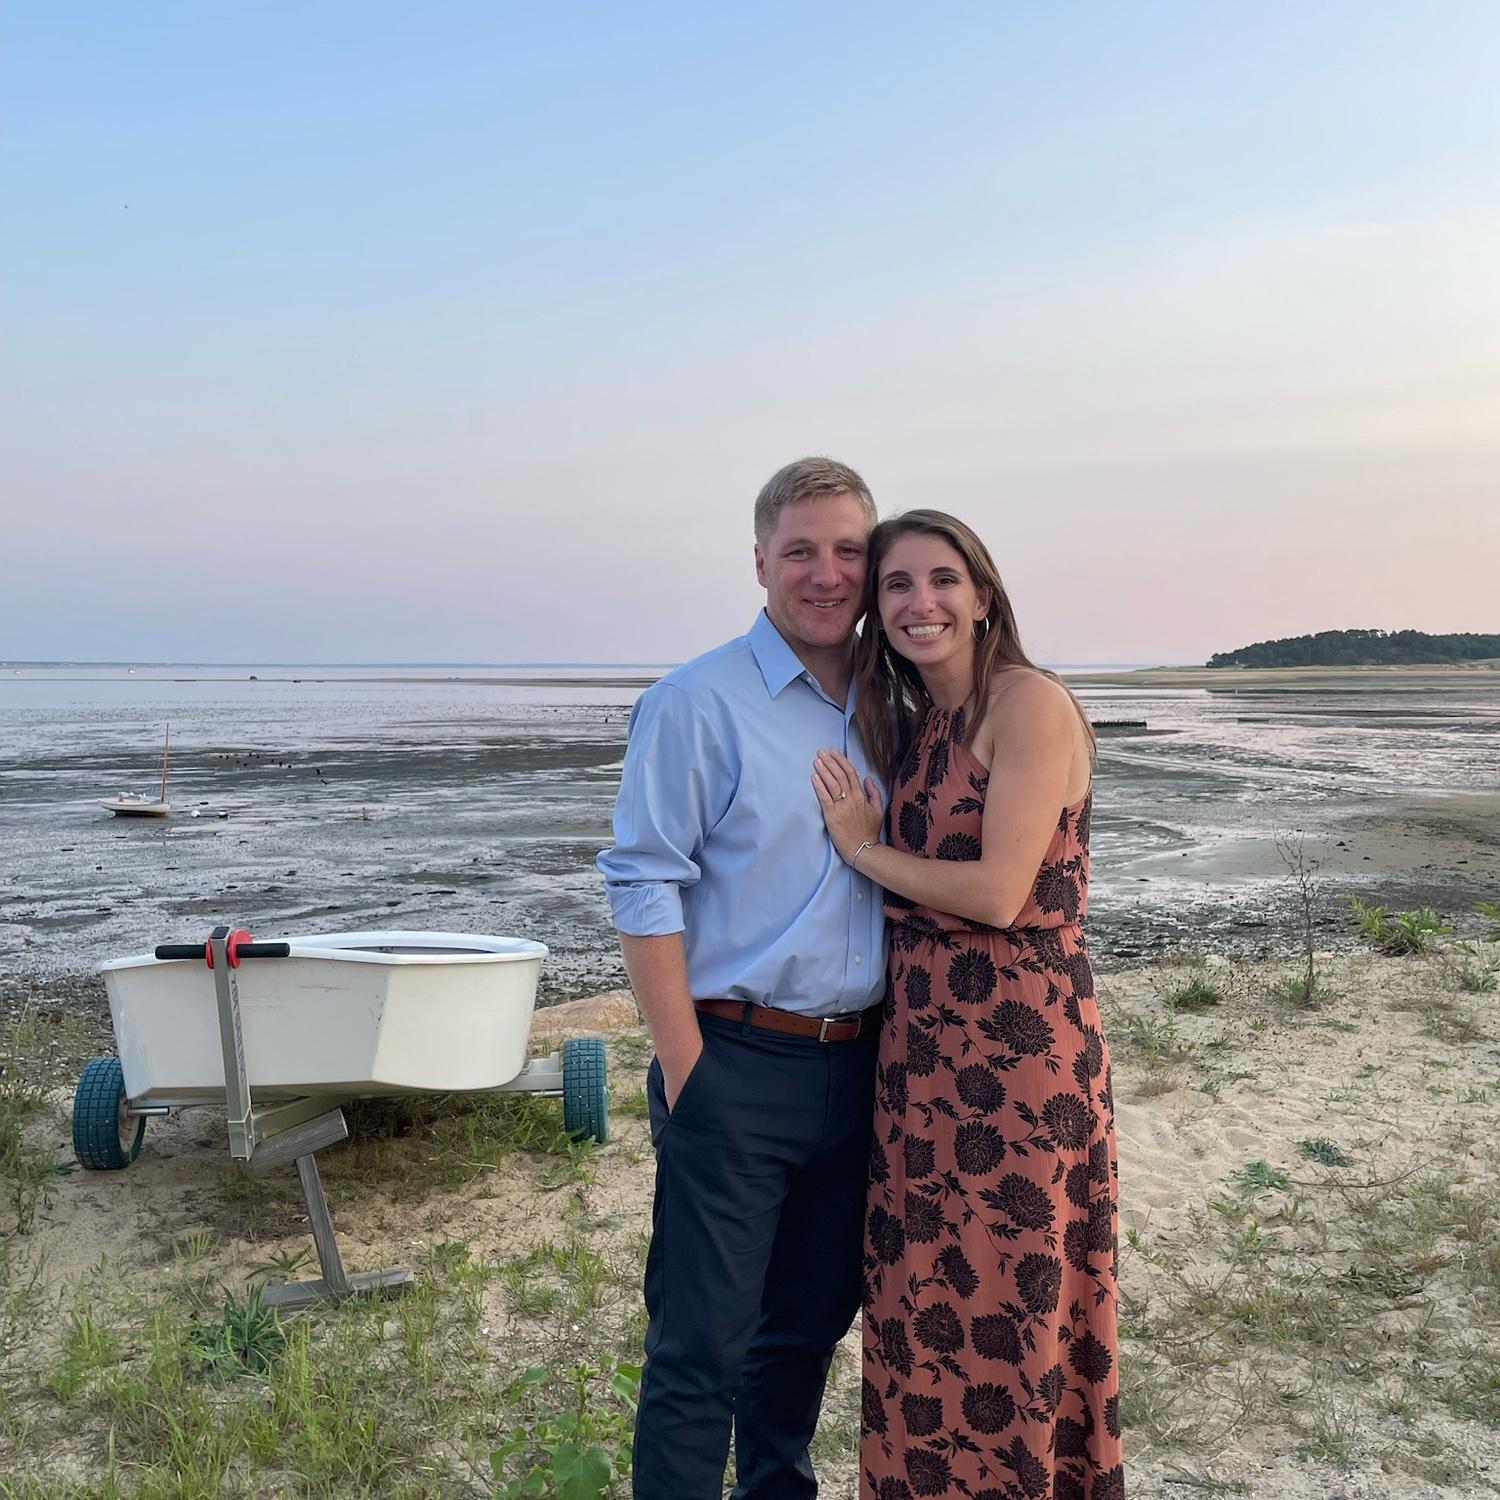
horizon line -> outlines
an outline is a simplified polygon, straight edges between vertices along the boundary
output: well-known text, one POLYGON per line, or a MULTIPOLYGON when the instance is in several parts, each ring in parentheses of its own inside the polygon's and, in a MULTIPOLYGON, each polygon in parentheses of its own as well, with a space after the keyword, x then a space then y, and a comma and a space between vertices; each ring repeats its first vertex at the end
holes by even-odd
MULTIPOLYGON (((632 669, 671 669, 683 663, 676 661, 517 661, 493 662, 403 661, 272 661, 250 660, 228 661, 156 661, 136 658, 132 660, 96 660, 74 659, 38 660, 0 660, 0 668, 61 668, 65 667, 154 668, 238 668, 253 667, 277 669, 302 668, 354 668, 482 670, 527 668, 632 669)), ((1112 662, 1089 661, 1051 663, 1049 667, 1140 668, 1197 665, 1185 662, 1112 662)))

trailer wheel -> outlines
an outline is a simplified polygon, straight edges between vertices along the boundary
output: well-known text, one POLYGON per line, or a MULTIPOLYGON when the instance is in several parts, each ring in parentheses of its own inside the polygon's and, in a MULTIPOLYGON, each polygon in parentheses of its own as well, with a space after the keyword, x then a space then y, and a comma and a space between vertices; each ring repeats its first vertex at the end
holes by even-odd
POLYGON ((81 1073, 75 1096, 72 1124, 73 1145, 78 1162, 85 1168, 95 1170, 116 1170, 126 1168, 139 1155, 145 1128, 145 1117, 128 1115, 122 1066, 118 1057, 109 1056, 92 1059, 81 1073))
POLYGON ((563 1080, 564 1126, 567 1135, 602 1143, 608 1139, 607 1060, 603 1038, 591 1037, 565 1040, 562 1056, 563 1080))

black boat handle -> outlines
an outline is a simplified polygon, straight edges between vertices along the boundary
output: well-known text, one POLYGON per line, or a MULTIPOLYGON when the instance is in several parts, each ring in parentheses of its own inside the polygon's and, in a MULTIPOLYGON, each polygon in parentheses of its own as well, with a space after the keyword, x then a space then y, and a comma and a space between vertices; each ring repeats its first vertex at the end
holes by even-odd
MULTIPOLYGON (((290 956, 290 944, 285 942, 251 942, 238 944, 236 952, 240 959, 261 958, 286 958, 290 956)), ((203 960, 205 956, 205 943, 171 943, 158 945, 154 950, 154 957, 159 960, 203 960)))

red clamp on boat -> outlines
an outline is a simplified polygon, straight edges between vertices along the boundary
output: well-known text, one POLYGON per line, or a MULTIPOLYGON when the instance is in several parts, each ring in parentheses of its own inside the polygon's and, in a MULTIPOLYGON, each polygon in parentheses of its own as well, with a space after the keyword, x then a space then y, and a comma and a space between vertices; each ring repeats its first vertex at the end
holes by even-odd
MULTIPOLYGON (((230 969, 237 969, 240 965, 241 961, 238 949, 242 943, 248 944, 254 941, 252 935, 247 929, 239 928, 229 932, 225 938, 226 955, 230 969)), ((204 949, 207 966, 211 971, 214 967, 213 948, 213 939, 222 933, 224 929, 216 929, 205 942, 204 949)))

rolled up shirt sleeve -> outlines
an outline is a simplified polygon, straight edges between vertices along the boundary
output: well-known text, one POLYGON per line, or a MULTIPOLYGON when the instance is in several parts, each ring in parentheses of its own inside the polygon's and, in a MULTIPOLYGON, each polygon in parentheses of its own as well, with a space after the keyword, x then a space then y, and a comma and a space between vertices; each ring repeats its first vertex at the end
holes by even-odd
POLYGON ((706 836, 727 806, 735 785, 720 737, 693 699, 673 684, 659 682, 643 694, 632 713, 620 790, 614 814, 615 844, 597 857, 616 930, 634 936, 666 935, 684 930, 682 890, 697 883, 702 873, 698 861, 706 836))

